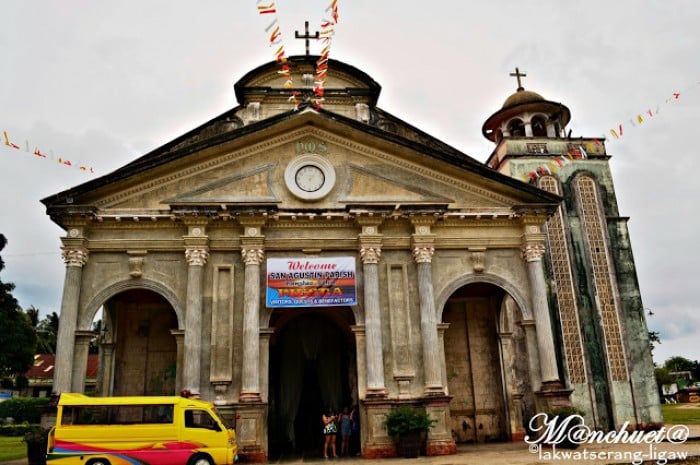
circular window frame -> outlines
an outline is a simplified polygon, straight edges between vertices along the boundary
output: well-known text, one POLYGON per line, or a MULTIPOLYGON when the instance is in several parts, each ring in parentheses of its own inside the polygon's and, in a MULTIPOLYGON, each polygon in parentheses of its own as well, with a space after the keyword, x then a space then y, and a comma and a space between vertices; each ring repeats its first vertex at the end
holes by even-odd
POLYGON ((325 158, 315 154, 304 154, 291 161, 286 168, 284 176, 286 185, 289 191, 296 197, 305 201, 318 200, 328 195, 335 185, 336 175, 333 165, 325 158), (324 183, 319 189, 313 192, 309 192, 302 189, 296 184, 296 174, 299 169, 308 165, 315 166, 321 170, 324 176, 324 183))

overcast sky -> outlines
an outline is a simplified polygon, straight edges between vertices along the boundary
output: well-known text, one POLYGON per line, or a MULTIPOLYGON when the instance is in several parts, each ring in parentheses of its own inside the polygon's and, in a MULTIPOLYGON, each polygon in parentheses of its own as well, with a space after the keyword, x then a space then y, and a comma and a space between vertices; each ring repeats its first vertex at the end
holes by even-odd
MULTIPOLYGON (((525 74, 524 87, 570 107, 572 136, 606 137, 622 216, 630 216, 629 228, 645 307, 654 313, 647 318, 651 330, 659 331, 663 342, 653 353, 658 363, 675 354, 700 360, 700 313, 697 302, 699 248, 697 240, 699 215, 698 146, 694 141, 700 126, 700 3, 696 0, 479 1, 339 0, 339 21, 330 56, 364 70, 382 86, 379 106, 483 162, 494 147, 481 136, 481 125, 517 87, 509 74, 517 66, 525 74), (632 128, 629 120, 650 109, 654 115, 632 128), (623 137, 613 140, 609 130, 623 123, 623 137)), ((0 230, 9 240, 1 254, 7 265, 0 278, 17 286, 14 294, 23 308, 34 305, 44 312, 59 311, 65 269, 59 253, 61 230, 45 215, 42 198, 110 172, 236 105, 232 85, 248 71, 273 59, 264 30, 269 20, 257 14, 255 0, 119 0, 3 0, 0 33, 0 128, 21 151, 0 144, 0 230), (58 156, 94 168, 94 174, 58 164, 58 156), (31 154, 37 147, 47 158, 31 154)), ((315 32, 331 0, 276 0, 286 53, 304 54, 304 43, 292 38, 308 19, 315 32)))

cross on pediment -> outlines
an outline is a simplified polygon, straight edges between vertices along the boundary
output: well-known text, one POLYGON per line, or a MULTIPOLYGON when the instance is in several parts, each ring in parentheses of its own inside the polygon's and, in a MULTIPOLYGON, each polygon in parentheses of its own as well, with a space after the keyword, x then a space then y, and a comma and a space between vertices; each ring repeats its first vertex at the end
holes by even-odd
POLYGON ((305 46, 306 56, 310 56, 309 45, 309 40, 312 39, 318 40, 320 37, 319 31, 316 31, 314 35, 309 34, 309 22, 305 20, 305 31, 304 35, 300 35, 299 31, 295 31, 295 39, 305 39, 305 46))
POLYGON ((520 73, 519 69, 517 66, 515 69, 515 73, 510 73, 510 76, 515 77, 516 77, 518 85, 518 86, 517 90, 520 91, 524 90, 524 89, 521 83, 521 77, 525 77, 528 76, 524 73, 520 73))

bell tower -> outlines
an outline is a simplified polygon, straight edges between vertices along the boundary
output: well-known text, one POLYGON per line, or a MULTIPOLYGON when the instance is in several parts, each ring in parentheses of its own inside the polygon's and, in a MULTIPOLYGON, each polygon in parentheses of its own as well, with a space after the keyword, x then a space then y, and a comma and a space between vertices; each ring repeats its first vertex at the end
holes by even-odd
POLYGON ((526 75, 517 68, 511 75, 517 79, 518 87, 505 101, 502 107, 488 118, 482 128, 483 135, 497 145, 485 163, 492 169, 563 197, 562 203, 545 227, 547 246, 545 269, 550 316, 553 322, 560 377, 572 391, 572 404, 586 413, 586 424, 599 428, 615 428, 627 421, 641 429, 662 422, 655 386, 650 381, 654 376, 647 329, 627 225, 628 218, 620 215, 604 139, 573 137, 567 127, 572 117, 569 108, 524 88, 521 81, 526 75))

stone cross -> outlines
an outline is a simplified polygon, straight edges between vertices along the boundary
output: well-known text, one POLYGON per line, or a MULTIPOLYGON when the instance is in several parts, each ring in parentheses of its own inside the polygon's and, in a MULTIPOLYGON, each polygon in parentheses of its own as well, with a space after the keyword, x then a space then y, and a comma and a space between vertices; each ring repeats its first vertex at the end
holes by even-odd
POLYGON ((521 77, 525 77, 528 76, 524 73, 520 73, 519 69, 517 66, 515 69, 515 73, 510 73, 510 76, 516 77, 518 85, 518 91, 524 90, 521 83, 521 77))
POLYGON ((306 56, 309 56, 310 52, 309 51, 309 39, 319 39, 320 35, 319 31, 316 31, 314 36, 309 34, 309 22, 305 20, 305 34, 303 35, 300 34, 299 31, 295 31, 295 39, 305 39, 305 44, 306 56))

